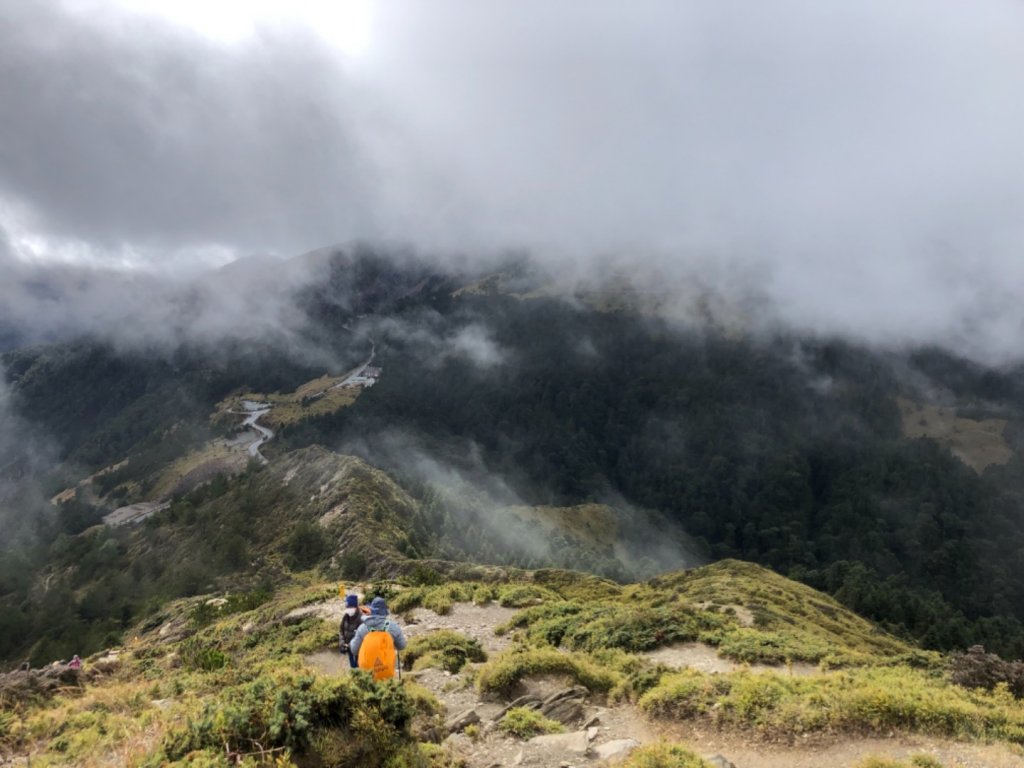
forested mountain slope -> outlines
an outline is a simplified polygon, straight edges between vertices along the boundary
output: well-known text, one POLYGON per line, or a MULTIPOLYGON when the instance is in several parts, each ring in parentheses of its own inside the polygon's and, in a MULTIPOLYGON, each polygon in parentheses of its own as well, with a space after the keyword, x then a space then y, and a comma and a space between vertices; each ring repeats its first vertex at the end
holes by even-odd
MULTIPOLYGON (((76 619, 115 634, 154 600, 204 589, 216 578, 253 571, 249 555, 288 551, 285 540, 305 516, 277 468, 299 449, 355 454, 389 474, 416 513, 393 548, 409 560, 460 560, 529 567, 566 565, 627 579, 705 560, 738 557, 762 563, 827 591, 895 632, 943 650, 980 642, 1009 656, 1024 654, 1024 575, 1017 565, 1024 546, 1023 382, 1017 370, 988 369, 936 350, 878 351, 838 339, 804 338, 747 323, 741 330, 714 322, 682 323, 624 307, 611 311, 557 292, 539 290, 518 265, 497 284, 377 254, 327 255, 326 277, 301 295, 305 322, 288 348, 248 341, 143 350, 89 338, 9 352, 2 357, 11 407, 60 462, 50 471, 23 478, 1 503, 8 529, 0 587, 4 621, 24 622, 49 597, 27 585, 83 555, 111 532, 90 528, 114 507, 165 486, 167 465, 236 429, 215 410, 231 393, 292 391, 326 373, 339 377, 374 351, 380 379, 344 408, 290 418, 263 450, 271 463, 178 499, 149 525, 168 526, 166 540, 199 535, 188 527, 204 519, 233 542, 194 575, 184 566, 129 600, 125 615, 96 617, 79 607, 76 619), (982 424, 999 460, 967 466, 944 435, 907 422, 917 408, 964 426, 982 424), (56 509, 46 500, 111 465, 118 467, 56 509), (281 532, 262 539, 245 525, 263 513, 281 521, 281 532)), ((116 571, 143 567, 118 532, 105 551, 116 571)), ((329 565, 343 533, 317 526, 329 539, 307 564, 329 565)), ((95 584, 87 576, 68 585, 76 607, 95 584)), ((45 637, 48 619, 32 620, 31 638, 45 637)), ((346 562, 372 570, 377 560, 346 562)), ((100 590, 92 605, 111 605, 100 590)), ((386 504, 382 515, 406 514, 386 504)))

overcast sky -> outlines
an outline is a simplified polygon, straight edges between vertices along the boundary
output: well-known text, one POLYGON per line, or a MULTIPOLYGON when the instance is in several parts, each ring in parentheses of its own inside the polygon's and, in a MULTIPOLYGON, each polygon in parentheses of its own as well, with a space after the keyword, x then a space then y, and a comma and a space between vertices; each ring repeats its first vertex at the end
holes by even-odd
POLYGON ((288 255, 352 238, 395 238, 422 248, 471 252, 527 247, 550 262, 587 270, 597 256, 682 281, 696 271, 725 290, 755 283, 783 319, 804 328, 888 342, 939 341, 981 358, 1021 357, 1024 319, 1024 6, 1017 0, 667 0, 663 2, 515 2, 355 0, 271 2, 35 0, 0 3, 0 264, 61 263, 140 268, 179 274, 253 253, 288 255))

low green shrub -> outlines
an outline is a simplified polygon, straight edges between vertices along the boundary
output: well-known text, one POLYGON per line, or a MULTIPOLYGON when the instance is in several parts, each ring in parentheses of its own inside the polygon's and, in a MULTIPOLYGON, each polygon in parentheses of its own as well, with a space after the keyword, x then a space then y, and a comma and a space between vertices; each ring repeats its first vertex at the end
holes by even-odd
POLYGON ((331 744, 331 749, 344 749, 333 756, 344 766, 375 752, 386 757, 389 752, 396 752, 410 740, 404 730, 413 715, 413 707, 408 695, 398 681, 373 682, 369 675, 358 673, 342 678, 327 678, 276 672, 224 690, 217 700, 209 702, 183 726, 171 730, 164 736, 160 758, 178 760, 195 751, 216 750, 223 754, 225 750, 246 754, 258 749, 288 748, 304 752, 312 747, 315 733, 326 739, 322 729, 339 729, 356 735, 341 744, 331 744))
POLYGON ((717 615, 701 611, 689 611, 677 605, 652 608, 629 605, 612 605, 599 612, 595 611, 588 617, 581 616, 581 623, 566 634, 567 644, 573 649, 594 650, 600 648, 617 648, 629 651, 644 651, 670 644, 695 640, 701 632, 718 628, 722 621, 717 615))
POLYGON ((183 666, 187 669, 209 672, 224 668, 228 663, 228 657, 226 653, 215 645, 205 643, 197 638, 191 638, 181 644, 180 656, 183 666))
MULTIPOLYGON (((556 629, 550 638, 545 636, 543 641, 550 645, 559 645, 567 627, 572 621, 568 618, 580 614, 584 609, 583 605, 577 602, 559 601, 552 603, 532 606, 521 610, 506 622, 495 628, 495 634, 501 636, 514 629, 531 627, 542 622, 546 625, 550 625, 556 629)), ((536 638, 545 635, 539 630, 532 636, 536 638)))
POLYGON ((323 602, 338 597, 337 587, 333 586, 323 586, 311 589, 309 588, 303 588, 294 599, 281 604, 281 608, 291 609, 306 605, 323 602))
POLYGON ((482 606, 487 605, 497 597, 496 592, 493 587, 486 585, 479 585, 474 589, 472 601, 475 605, 482 606))
POLYGON ((546 602, 551 602, 559 600, 558 595, 550 590, 545 588, 533 585, 513 585, 499 587, 499 604, 504 607, 519 608, 546 602))
POLYGON ((499 722, 498 727, 505 734, 519 738, 524 739, 543 734, 564 732, 565 728, 561 723, 547 718, 538 711, 527 707, 516 707, 509 710, 499 722))
POLYGON ((411 587, 397 592, 392 598, 389 603, 390 610, 395 613, 404 613, 421 605, 426 590, 422 587, 411 587))
POLYGON ((366 574, 369 564, 365 555, 361 552, 350 551, 342 555, 338 561, 338 568, 340 575, 347 579, 355 580, 363 578, 366 574))
POLYGON ((434 694, 427 688, 414 682, 407 680, 403 682, 403 687, 413 709, 418 714, 429 716, 437 715, 443 712, 444 707, 434 694))
POLYGON ((366 591, 365 598, 367 602, 371 601, 374 597, 383 597, 390 605, 395 596, 400 593, 401 589, 395 582, 389 581, 379 581, 372 584, 370 588, 366 591))
POLYGON ((483 693, 506 695, 525 677, 548 674, 566 674, 580 684, 595 692, 607 692, 622 680, 622 675, 614 670, 603 668, 583 655, 542 648, 507 652, 491 661, 481 668, 477 680, 477 687, 483 693))
POLYGON ((439 591, 431 591, 424 599, 422 603, 422 607, 432 611, 440 616, 447 615, 451 612, 454 602, 450 595, 439 591))
POLYGON ((422 659, 422 666, 433 666, 457 674, 467 662, 483 662, 487 660, 487 656, 477 640, 450 630, 440 630, 411 639, 403 654, 405 668, 412 669, 422 659))
POLYGON ((614 701, 627 701, 635 703, 648 691, 656 687, 665 676, 672 673, 671 669, 663 665, 646 665, 637 669, 625 672, 625 678, 610 692, 610 698, 614 701))
POLYGON ((645 746, 638 748, 631 753, 623 764, 623 768, 710 768, 709 764, 687 748, 677 744, 661 743, 663 744, 645 746))
MULTIPOLYGON (((13 747, 17 739, 18 719, 14 713, 5 709, 0 709, 0 748, 5 750, 13 747)), ((6 705, 6 701, 0 701, 0 704, 6 705)))
POLYGON ((456 582, 437 585, 424 585, 407 588, 397 592, 389 602, 390 609, 396 613, 404 613, 417 607, 422 607, 431 610, 440 615, 447 615, 455 603, 472 601, 477 590, 481 585, 473 583, 462 583, 456 582))
POLYGON ((409 582, 414 585, 425 586, 440 585, 444 580, 443 576, 437 571, 422 564, 416 564, 408 578, 409 582))
POLYGON ((673 605, 654 607, 620 603, 598 603, 585 605, 575 602, 560 601, 532 607, 520 612, 500 628, 503 633, 513 628, 527 628, 527 637, 533 642, 555 646, 563 645, 575 650, 595 651, 599 649, 616 648, 629 651, 643 651, 674 643, 693 641, 705 633, 721 630, 731 620, 717 614, 673 605))
POLYGON ((790 661, 804 661, 816 663, 832 655, 835 649, 822 639, 778 632, 771 632, 742 628, 723 636, 718 644, 719 655, 746 663, 780 664, 790 661))
MULTIPOLYGON (((418 744, 420 762, 408 764, 409 768, 465 768, 465 762, 462 758, 452 754, 451 750, 441 745, 428 743, 418 744)), ((407 768, 397 763, 390 764, 387 768, 407 768)))

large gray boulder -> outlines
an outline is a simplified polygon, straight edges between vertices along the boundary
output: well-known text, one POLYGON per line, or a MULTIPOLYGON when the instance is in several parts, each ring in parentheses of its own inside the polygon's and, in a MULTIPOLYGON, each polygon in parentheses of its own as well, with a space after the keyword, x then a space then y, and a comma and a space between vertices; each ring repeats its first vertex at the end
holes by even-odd
POLYGON ((572 752, 582 755, 587 753, 589 749, 589 740, 585 731, 578 731, 569 733, 543 735, 534 737, 529 740, 528 744, 540 747, 551 752, 572 752))
POLYGON ((640 746, 640 743, 634 739, 617 739, 594 747, 594 756, 600 760, 612 765, 624 761, 633 750, 640 746))

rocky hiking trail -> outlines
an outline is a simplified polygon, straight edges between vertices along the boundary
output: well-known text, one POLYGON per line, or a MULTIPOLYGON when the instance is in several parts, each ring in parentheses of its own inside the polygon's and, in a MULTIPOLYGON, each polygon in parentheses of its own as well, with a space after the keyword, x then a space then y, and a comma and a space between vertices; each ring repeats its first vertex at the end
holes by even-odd
MULTIPOLYGON (((905 759, 925 753, 949 768, 1024 768, 1024 759, 1000 744, 961 743, 939 738, 899 734, 883 737, 818 737, 794 744, 768 742, 758 733, 716 729, 700 722, 681 723, 650 720, 631 704, 611 705, 565 677, 545 676, 525 680, 509 701, 482 699, 472 682, 471 664, 457 674, 431 668, 403 672, 403 677, 429 689, 445 706, 443 742, 471 768, 495 768, 520 765, 541 768, 578 768, 619 764, 638 746, 666 741, 683 743, 717 768, 851 768, 867 758, 905 759), (521 740, 504 735, 496 724, 512 704, 534 708, 565 724, 566 732, 521 740)), ((510 647, 511 640, 493 632, 519 611, 492 603, 482 606, 456 602, 448 614, 443 615, 418 607, 400 620, 409 639, 440 630, 453 630, 478 640, 490 659, 510 647)), ((714 649, 699 643, 689 643, 651 651, 649 658, 672 667, 688 666, 712 674, 738 668, 738 664, 718 657, 714 649)), ((334 647, 309 655, 305 660, 312 667, 326 674, 349 674, 347 662, 334 647)), ((343 611, 340 599, 297 608, 293 615, 318 615, 336 625, 343 611)), ((804 664, 798 668, 768 668, 780 674, 815 674, 817 669, 804 664)))

